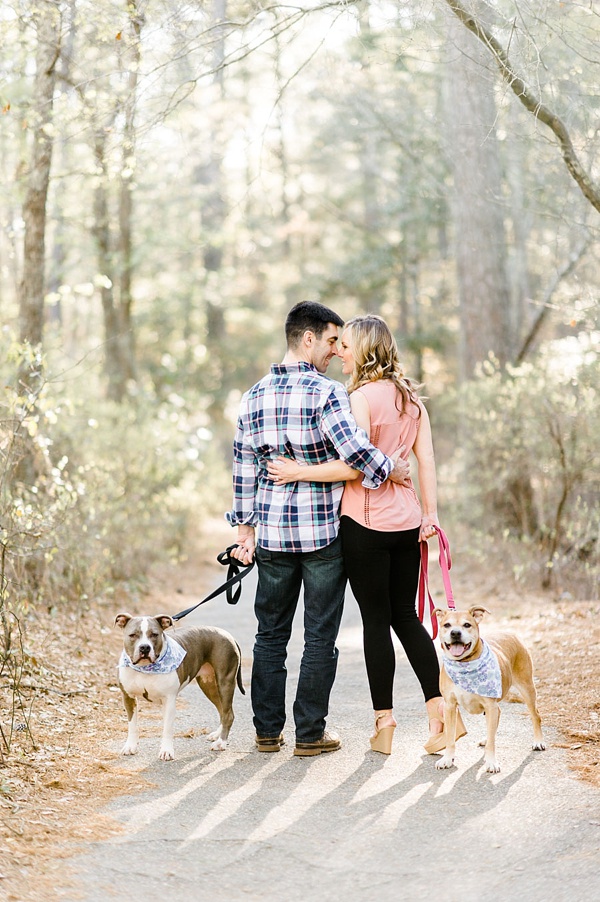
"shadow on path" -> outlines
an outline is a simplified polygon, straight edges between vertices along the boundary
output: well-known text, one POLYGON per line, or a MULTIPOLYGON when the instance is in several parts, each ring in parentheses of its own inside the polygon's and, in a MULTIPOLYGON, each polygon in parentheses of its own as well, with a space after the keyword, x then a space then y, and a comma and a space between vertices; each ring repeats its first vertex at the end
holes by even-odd
MULTIPOLYGON (((215 902, 276 898, 288 902, 359 900, 383 902, 418 902, 441 897, 447 902, 476 898, 481 902, 511 902, 522 896, 529 902, 596 902, 600 869, 600 792, 571 778, 563 751, 552 747, 545 753, 531 753, 531 726, 520 705, 507 705, 497 740, 502 773, 485 774, 482 750, 476 745, 482 718, 465 718, 469 732, 457 745, 457 767, 447 771, 435 770, 435 757, 422 753, 426 721, 416 682, 401 653, 398 657, 396 714, 399 722, 391 757, 368 751, 370 714, 356 606, 347 604, 340 641, 340 665, 332 700, 331 726, 342 733, 343 750, 309 759, 294 758, 292 727, 286 729, 288 744, 279 754, 262 754, 254 749, 250 701, 236 694, 236 719, 227 751, 210 752, 202 737, 176 740, 176 762, 161 762, 153 758, 158 752, 158 724, 155 720, 142 740, 137 760, 128 760, 126 765, 155 785, 134 796, 122 798, 106 811, 125 826, 122 834, 89 846, 73 861, 76 881, 64 898, 96 902, 142 896, 145 902, 192 902, 209 898, 215 902)), ((248 591, 244 608, 204 612, 195 622, 216 622, 235 634, 247 656, 252 644, 254 625, 248 591)), ((177 716, 177 734, 206 721, 209 707, 199 692, 189 691, 177 716)), ((290 652, 290 703, 299 652, 297 640, 290 652)))

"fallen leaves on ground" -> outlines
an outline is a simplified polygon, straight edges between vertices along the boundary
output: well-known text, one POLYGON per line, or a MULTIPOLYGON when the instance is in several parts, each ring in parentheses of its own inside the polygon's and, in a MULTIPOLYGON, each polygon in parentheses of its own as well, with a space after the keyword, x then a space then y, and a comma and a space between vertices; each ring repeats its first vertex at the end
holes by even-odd
MULTIPOLYGON (((99 813, 111 799, 148 785, 141 775, 119 766, 119 757, 104 750, 124 740, 124 716, 115 668, 121 646, 121 638, 113 628, 115 601, 101 601, 84 611, 58 613, 50 620, 36 619, 27 624, 28 665, 20 686, 21 709, 15 712, 9 751, 0 770, 0 889, 0 894, 10 902, 34 902, 70 898, 68 858, 80 850, 80 844, 105 838, 122 830, 117 822, 99 813)), ((506 579, 464 560, 453 568, 453 586, 459 608, 482 602, 493 612, 489 623, 515 630, 527 644, 534 659, 543 725, 559 730, 557 746, 568 750, 569 763, 576 775, 600 788, 600 617, 599 602, 557 601, 548 596, 506 587, 506 579)), ((173 567, 163 566, 153 574, 150 593, 141 603, 126 600, 132 609, 153 608, 174 611, 215 584, 214 556, 226 543, 217 528, 211 545, 205 545, 192 559, 173 567)), ((0 686, 4 732, 13 699, 10 685, 0 686)), ((160 718, 160 710, 149 708, 143 720, 160 718)))

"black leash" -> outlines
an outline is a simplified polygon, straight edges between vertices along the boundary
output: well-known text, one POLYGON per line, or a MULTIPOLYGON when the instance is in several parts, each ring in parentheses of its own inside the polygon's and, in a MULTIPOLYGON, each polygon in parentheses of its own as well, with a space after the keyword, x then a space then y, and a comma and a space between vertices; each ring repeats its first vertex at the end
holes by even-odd
POLYGON ((245 564, 234 558, 232 558, 230 552, 237 546, 233 544, 224 551, 217 555, 217 561, 224 566, 228 566, 227 579, 225 583, 215 590, 201 601, 171 617, 174 622, 179 620, 186 616, 198 607, 224 592, 226 593, 226 599, 229 604, 237 604, 241 595, 241 581, 250 571, 254 566, 254 561, 248 564, 245 564), (232 587, 238 584, 234 592, 232 592, 232 587), (240 567, 246 568, 240 573, 240 567))

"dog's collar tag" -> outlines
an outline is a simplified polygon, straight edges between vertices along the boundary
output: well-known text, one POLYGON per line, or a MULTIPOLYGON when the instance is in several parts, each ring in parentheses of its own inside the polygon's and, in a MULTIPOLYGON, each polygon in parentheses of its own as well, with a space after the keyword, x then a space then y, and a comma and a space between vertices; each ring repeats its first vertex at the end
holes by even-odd
POLYGON ((502 678, 498 660, 488 644, 482 640, 482 654, 474 660, 466 661, 455 661, 443 656, 443 665, 450 679, 460 688, 468 692, 490 698, 502 698, 502 678))
POLYGON ((177 669, 183 660, 187 652, 183 647, 168 635, 165 633, 166 645, 158 659, 153 663, 146 665, 138 665, 134 664, 128 654, 123 649, 118 667, 129 667, 139 672, 146 673, 169 673, 177 669))

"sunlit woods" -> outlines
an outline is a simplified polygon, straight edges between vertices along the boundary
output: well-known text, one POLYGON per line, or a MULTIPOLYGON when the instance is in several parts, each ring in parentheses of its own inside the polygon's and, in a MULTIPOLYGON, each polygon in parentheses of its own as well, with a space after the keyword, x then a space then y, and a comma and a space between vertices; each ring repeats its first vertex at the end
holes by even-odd
MULTIPOLYGON (((190 528, 197 531, 208 514, 221 515, 228 505, 229 452, 238 397, 282 352, 282 323, 286 310, 299 299, 319 298, 346 315, 373 310, 386 316, 398 335, 408 373, 425 382, 436 433, 443 517, 510 546, 506 567, 558 591, 596 592, 598 558, 598 472, 593 459, 598 442, 598 211, 574 177, 555 132, 520 101, 489 45, 461 22, 448 1, 414 0, 279 4, 166 0, 25 0, 3 4, 0 15, 2 45, 0 247, 3 403, 1 444, 2 601, 18 613, 35 599, 50 608, 65 600, 97 597, 120 580, 139 581, 156 556, 184 554, 190 528)), ((588 2, 481 0, 459 4, 507 53, 515 74, 561 121, 592 189, 599 178, 598 85, 600 78, 600 15, 588 2)))

